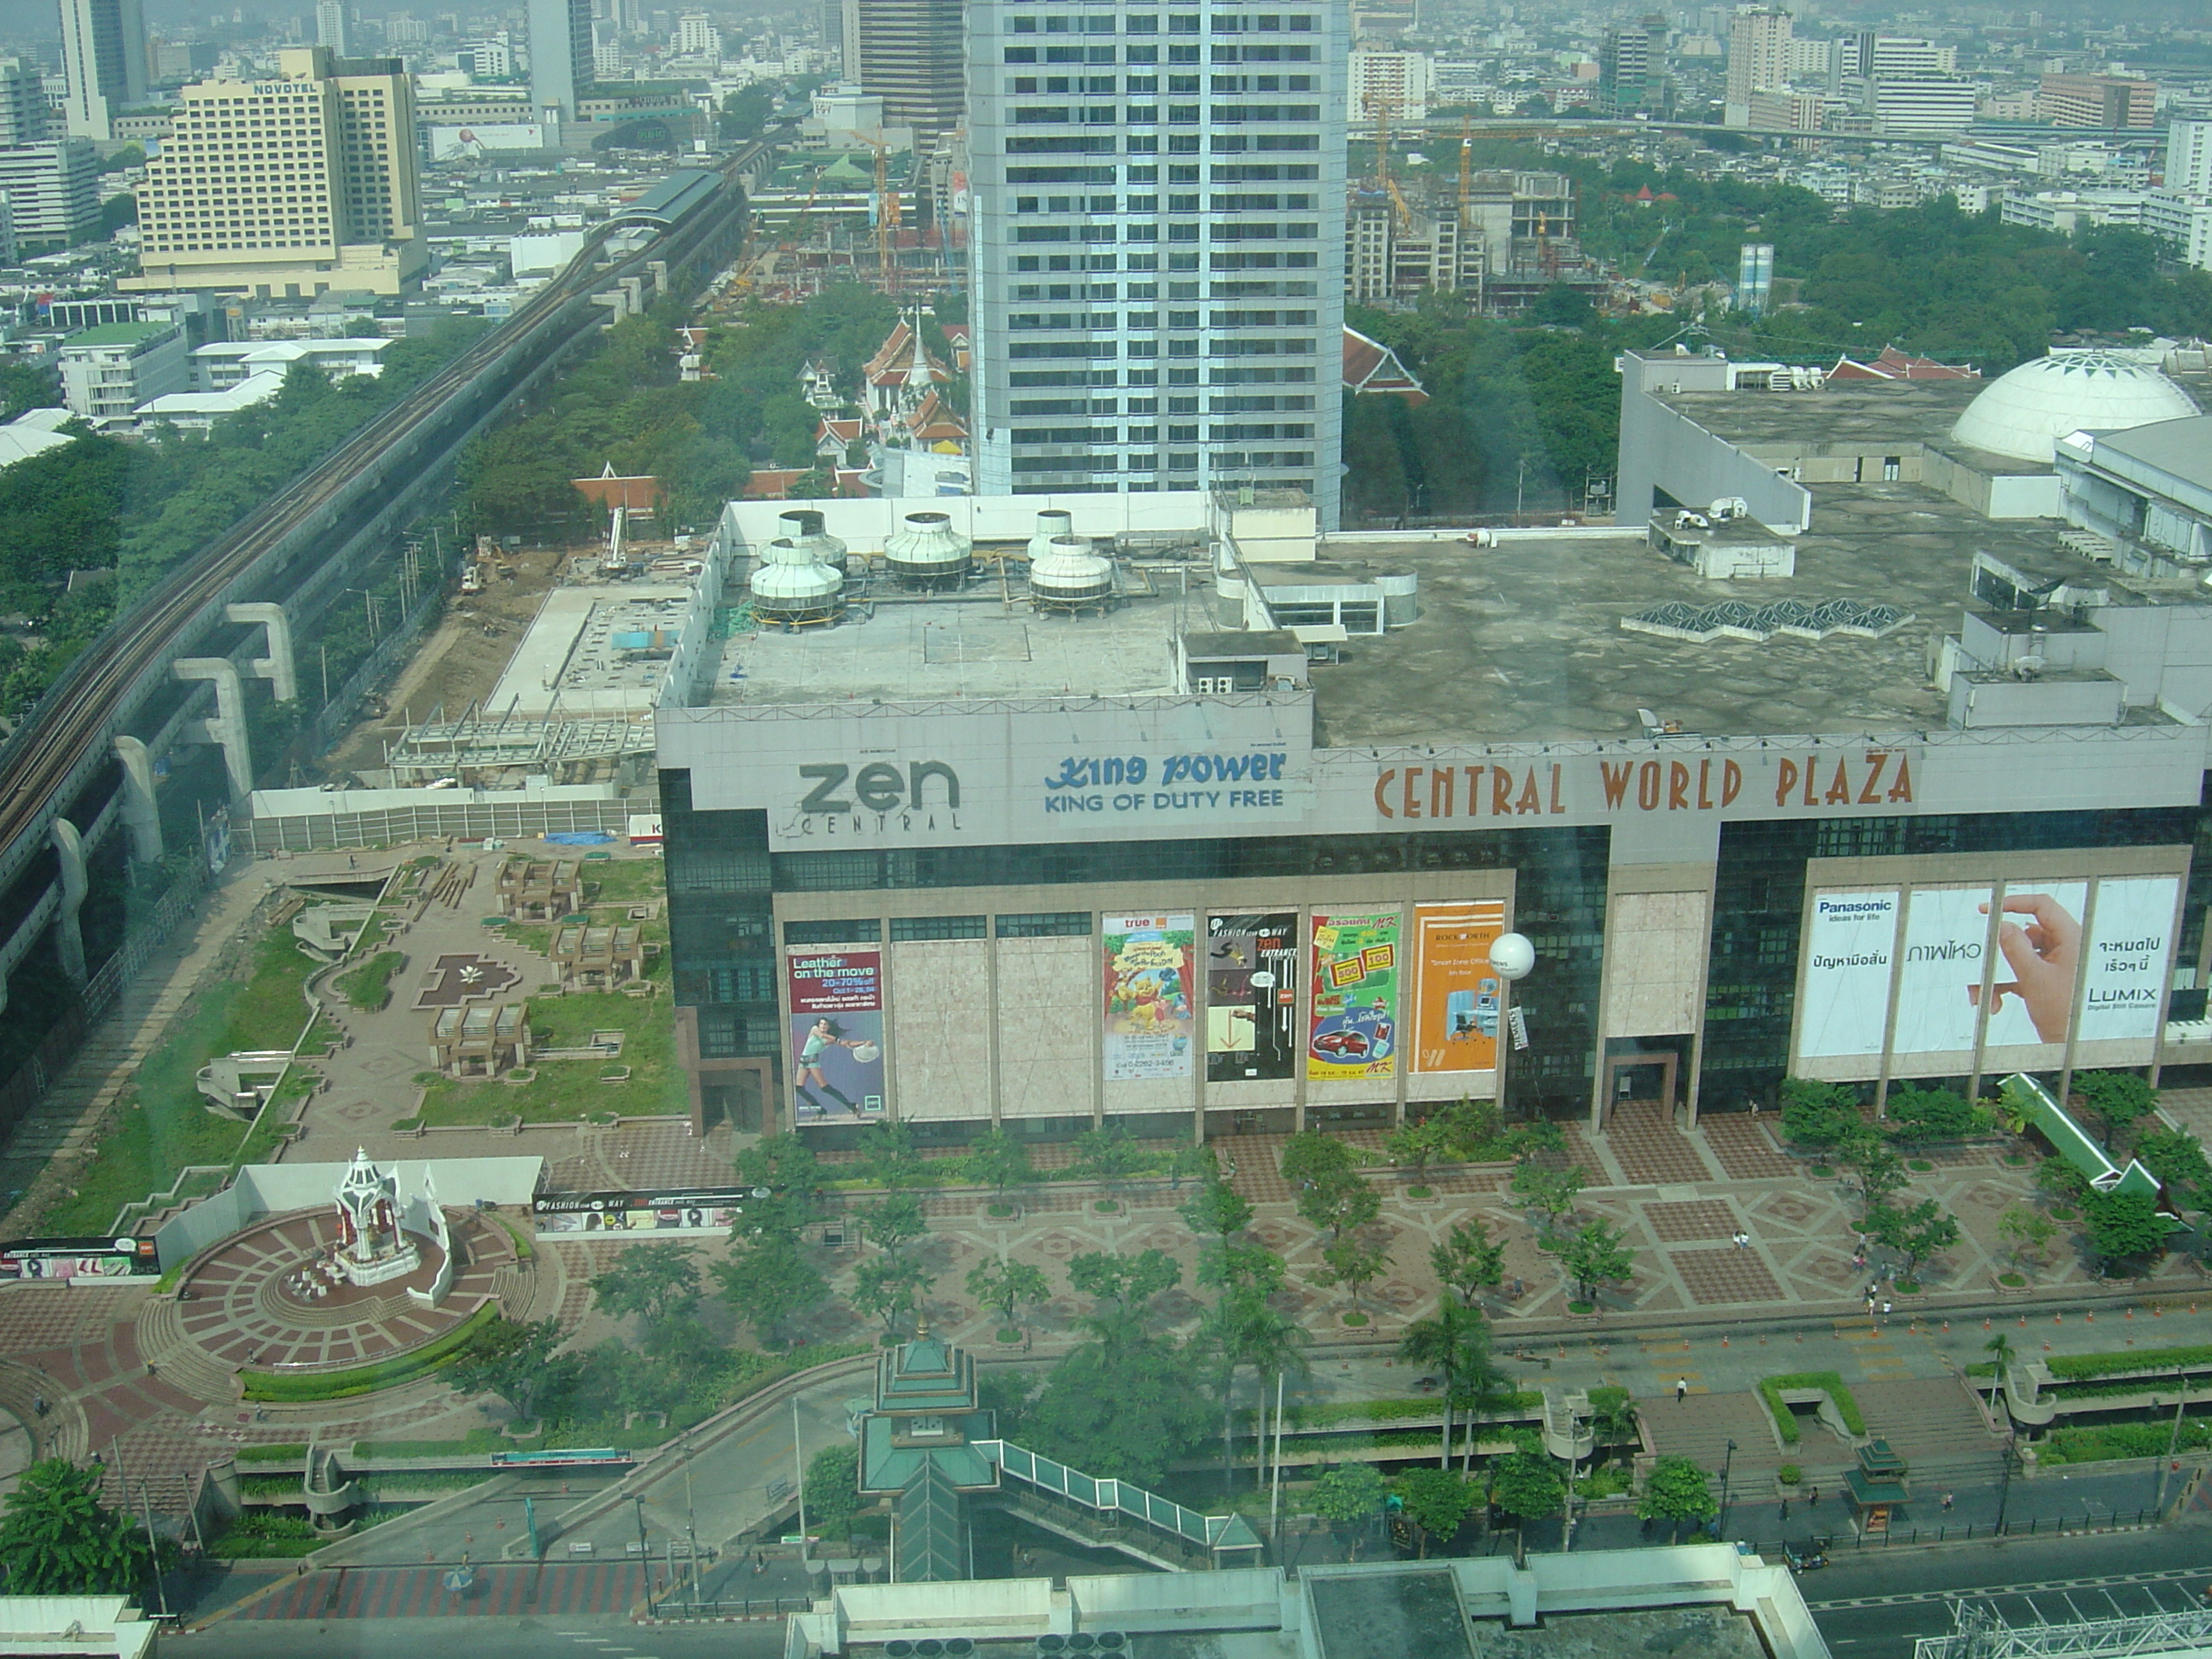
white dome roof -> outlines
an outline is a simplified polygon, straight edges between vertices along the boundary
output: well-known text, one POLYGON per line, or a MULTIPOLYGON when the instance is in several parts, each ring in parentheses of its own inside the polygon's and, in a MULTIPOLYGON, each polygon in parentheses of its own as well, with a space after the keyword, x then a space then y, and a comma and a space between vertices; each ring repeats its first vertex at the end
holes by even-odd
POLYGON ((2045 356, 2014 368, 1980 392, 1954 423, 1950 436, 1960 443, 2009 459, 2046 464, 2052 462, 2055 441, 2077 430, 2117 430, 2198 413, 2188 393, 2157 369, 2112 352, 2078 351, 2045 356))

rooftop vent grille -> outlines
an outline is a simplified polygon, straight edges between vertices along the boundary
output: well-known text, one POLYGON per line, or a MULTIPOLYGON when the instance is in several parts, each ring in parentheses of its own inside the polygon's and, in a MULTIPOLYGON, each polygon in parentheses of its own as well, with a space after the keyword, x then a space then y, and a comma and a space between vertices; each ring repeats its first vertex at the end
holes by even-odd
POLYGON ((1734 599, 1700 608, 1673 600, 1621 619, 1623 629, 1700 643, 1722 637, 1762 642, 1778 635, 1815 641, 1837 635, 1870 639, 1882 638, 1914 620, 1913 615, 1889 606, 1838 598, 1814 606, 1790 599, 1757 607, 1734 599))

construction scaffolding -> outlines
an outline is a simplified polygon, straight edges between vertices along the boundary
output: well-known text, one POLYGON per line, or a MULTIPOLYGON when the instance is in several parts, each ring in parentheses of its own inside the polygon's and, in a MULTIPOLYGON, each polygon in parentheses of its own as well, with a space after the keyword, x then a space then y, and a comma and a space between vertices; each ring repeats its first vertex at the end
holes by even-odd
POLYGON ((556 707, 543 716, 518 717, 514 707, 495 718, 473 702, 459 720, 447 720, 441 705, 426 721, 407 726, 398 740, 387 744, 386 763, 392 787, 420 787, 450 778, 459 787, 513 787, 532 777, 562 785, 601 782, 614 779, 626 763, 648 760, 654 748, 652 716, 566 715, 556 707))
POLYGON ((2197 1653, 2212 1645, 2212 1607, 2201 1603, 2173 1611, 2059 1623, 2009 1624, 1990 1601, 1954 1601, 1954 1632, 1917 1640, 1914 1659, 2103 1659, 2106 1656, 2197 1653))

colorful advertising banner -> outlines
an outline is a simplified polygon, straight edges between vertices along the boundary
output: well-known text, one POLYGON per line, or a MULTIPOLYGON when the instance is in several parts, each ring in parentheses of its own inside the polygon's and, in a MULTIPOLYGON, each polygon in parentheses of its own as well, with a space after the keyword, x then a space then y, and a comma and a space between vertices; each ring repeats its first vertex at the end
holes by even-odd
POLYGON ((2136 878, 2107 878, 2099 881, 2092 933, 2088 943, 2078 1033, 2081 1041, 2152 1039, 2157 1035, 2164 988, 2169 984, 2179 878, 2172 875, 2136 878))
POLYGON ((1399 913, 1388 913, 1315 915, 1312 953, 1312 1012, 1308 1041, 1307 1077, 1315 1080, 1394 1077, 1397 1054, 1399 913))
POLYGON ((159 1279, 161 1273, 154 1239, 120 1236, 110 1237, 71 1237, 20 1239, 0 1244, 0 1280, 99 1279, 159 1279))
POLYGON ((651 1231, 704 1237, 725 1235, 740 1217, 746 1190, 732 1188, 703 1192, 686 1189, 661 1194, 622 1192, 541 1194, 532 1200, 534 1231, 542 1235, 651 1231))
POLYGON ((1882 1048, 1893 973, 1899 891, 1894 888, 1867 890, 1818 890, 1814 894, 1804 944, 1805 973, 1800 1009, 1799 1054, 1810 1056, 1879 1056, 1882 1048))
POLYGON ((793 951, 786 959, 795 1122, 876 1122, 884 1116, 886 1102, 884 1009, 880 951, 793 951))
POLYGON ((1208 918, 1206 961, 1206 1079, 1211 1082, 1293 1078, 1298 1050, 1296 1011, 1299 921, 1295 912, 1256 915, 1218 915, 1208 918))
POLYGON ((1417 1073, 1485 1072, 1495 1070, 1503 981, 1488 963, 1492 947, 1504 930, 1504 905, 1496 901, 1446 906, 1417 906, 1414 910, 1416 976, 1415 1036, 1409 1070, 1417 1073))
POLYGON ((1104 1076, 1108 1082, 1186 1078, 1193 1075, 1194 1028, 1192 967, 1195 921, 1194 914, 1105 915, 1102 919, 1105 973, 1104 1076))

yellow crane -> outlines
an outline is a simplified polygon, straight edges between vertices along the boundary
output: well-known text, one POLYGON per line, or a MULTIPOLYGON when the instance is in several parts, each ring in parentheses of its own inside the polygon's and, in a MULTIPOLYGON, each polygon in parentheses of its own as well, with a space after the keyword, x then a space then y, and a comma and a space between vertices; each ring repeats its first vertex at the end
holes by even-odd
POLYGON ((890 188, 888 174, 888 145, 881 139, 867 139, 875 154, 874 190, 877 204, 877 232, 881 290, 888 295, 896 292, 896 234, 903 219, 898 193, 890 188))

